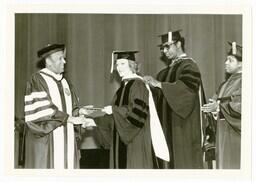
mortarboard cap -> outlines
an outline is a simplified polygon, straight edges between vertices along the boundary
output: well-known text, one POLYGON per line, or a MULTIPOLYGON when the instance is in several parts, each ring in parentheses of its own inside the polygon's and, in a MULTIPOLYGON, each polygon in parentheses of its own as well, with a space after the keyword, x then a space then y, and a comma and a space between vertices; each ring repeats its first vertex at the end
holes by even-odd
POLYGON ((228 53, 228 55, 232 55, 236 57, 238 60, 238 61, 242 61, 242 46, 239 45, 235 42, 228 42, 228 43, 231 47, 228 53))
POLYGON ((132 61, 136 61, 135 57, 135 53, 137 53, 140 51, 113 51, 112 54, 112 58, 111 69, 111 73, 113 72, 114 66, 115 54, 116 56, 116 60, 119 59, 127 59, 132 61))
POLYGON ((49 44, 47 45, 43 48, 38 51, 37 53, 38 57, 42 59, 43 58, 45 58, 51 54, 58 51, 64 51, 65 53, 65 45, 63 44, 49 44))
POLYGON ((182 31, 181 29, 179 30, 173 31, 169 31, 169 32, 165 34, 159 35, 160 38, 161 36, 161 44, 157 46, 159 46, 160 47, 164 45, 164 44, 173 43, 178 41, 182 38, 180 34, 180 31, 182 31))

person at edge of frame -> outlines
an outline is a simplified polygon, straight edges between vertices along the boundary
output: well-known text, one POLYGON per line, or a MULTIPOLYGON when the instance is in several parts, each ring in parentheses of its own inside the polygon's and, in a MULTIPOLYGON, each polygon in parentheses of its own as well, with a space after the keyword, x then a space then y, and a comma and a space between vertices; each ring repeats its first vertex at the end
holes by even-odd
POLYGON ((84 127, 91 126, 90 123, 91 119, 78 115, 85 113, 83 107, 79 107, 78 100, 71 82, 64 77, 64 66, 66 62, 65 57, 65 44, 48 44, 37 52, 40 59, 38 64, 44 65, 44 67, 32 75, 29 81, 27 82, 25 98, 24 99, 25 105, 24 109, 25 119, 25 168, 40 168, 69 169, 79 168, 79 160, 80 154, 77 145, 77 140, 79 137, 79 128, 82 123, 84 127))
POLYGON ((209 99, 209 103, 205 104, 202 108, 202 111, 208 114, 212 115, 215 120, 216 132, 216 153, 215 151, 216 159, 216 169, 240 169, 241 151, 241 103, 242 81, 242 47, 235 42, 227 42, 231 47, 227 55, 225 62, 225 68, 226 72, 229 76, 227 80, 222 83, 216 93, 213 97, 209 99))

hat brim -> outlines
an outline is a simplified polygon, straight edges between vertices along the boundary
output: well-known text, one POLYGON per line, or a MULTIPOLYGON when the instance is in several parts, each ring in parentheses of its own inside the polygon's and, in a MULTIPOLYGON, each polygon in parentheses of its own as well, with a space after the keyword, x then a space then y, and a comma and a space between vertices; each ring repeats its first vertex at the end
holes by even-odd
POLYGON ((168 45, 174 44, 176 42, 174 41, 172 42, 167 42, 157 45, 157 47, 162 47, 168 45))
POLYGON ((53 50, 52 50, 44 54, 39 58, 42 59, 43 59, 47 57, 56 52, 63 51, 65 50, 62 48, 58 48, 53 50))
POLYGON ((242 56, 234 54, 229 54, 226 56, 234 56, 238 61, 242 62, 242 56))

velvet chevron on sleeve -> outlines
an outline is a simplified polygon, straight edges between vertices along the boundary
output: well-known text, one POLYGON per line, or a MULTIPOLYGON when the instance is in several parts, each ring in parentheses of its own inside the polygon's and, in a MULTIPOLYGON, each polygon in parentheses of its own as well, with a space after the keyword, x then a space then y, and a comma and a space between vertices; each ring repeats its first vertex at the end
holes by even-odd
POLYGON ((198 92, 201 80, 201 78, 200 73, 196 64, 192 60, 188 59, 184 59, 173 66, 172 71, 172 75, 170 75, 169 80, 164 80, 162 84, 162 89, 164 96, 172 110, 178 115, 184 119, 186 119, 191 113, 194 108, 194 104, 196 99, 198 99, 198 92))
POLYGON ((46 169, 50 168, 67 169, 79 168, 79 156, 80 156, 77 144, 77 139, 79 139, 79 128, 75 128, 73 124, 67 123, 67 119, 78 106, 78 99, 72 87, 63 76, 59 77, 48 69, 44 68, 32 75, 31 79, 28 81, 24 101, 25 106, 24 109, 26 126, 25 145, 25 168, 40 169, 38 168, 46 169))
POLYGON ((222 169, 240 169, 241 149, 241 105, 242 101, 241 98, 242 92, 241 94, 242 86, 242 73, 237 73, 232 75, 222 84, 221 84, 220 88, 217 93, 217 96, 220 101, 219 107, 220 107, 219 116, 217 123, 216 146, 217 154, 216 159, 217 164, 217 168, 222 169))
POLYGON ((111 118, 109 116, 105 116, 102 118, 96 118, 95 120, 98 126, 99 131, 107 140, 111 137, 110 146, 110 167, 117 169, 127 168, 136 169, 153 168, 153 161, 154 155, 152 149, 150 130, 148 98, 149 98, 148 91, 145 85, 141 79, 130 79, 132 80, 127 80, 126 84, 122 83, 121 86, 116 93, 113 103, 113 114, 111 118), (105 122, 112 122, 113 123, 112 127, 107 126, 105 122), (111 128, 111 134, 108 132, 111 128))
POLYGON ((184 54, 184 55, 180 57, 171 65, 159 72, 156 79, 162 83, 162 90, 154 91, 157 110, 165 134, 170 154, 170 162, 163 162, 162 166, 163 168, 186 169, 198 169, 203 168, 203 157, 201 145, 201 134, 200 111, 199 88, 201 84, 201 75, 198 67, 195 61, 184 54))
POLYGON ((59 111, 57 107, 53 104, 49 94, 49 92, 46 84, 42 77, 37 73, 35 73, 32 77, 31 81, 27 83, 27 85, 25 99, 24 104, 25 102, 25 120, 27 125, 31 132, 32 132, 36 135, 41 136, 47 135, 48 134, 58 127, 66 123, 66 121, 68 116, 65 112, 59 111))

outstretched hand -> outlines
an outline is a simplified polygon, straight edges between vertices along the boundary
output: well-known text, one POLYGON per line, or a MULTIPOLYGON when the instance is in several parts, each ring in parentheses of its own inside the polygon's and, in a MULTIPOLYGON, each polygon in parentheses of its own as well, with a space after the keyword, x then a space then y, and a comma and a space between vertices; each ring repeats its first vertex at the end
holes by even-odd
POLYGON ((161 84, 162 83, 158 81, 151 76, 144 76, 143 79, 146 83, 153 87, 155 87, 162 88, 161 84))
POLYGON ((85 117, 84 116, 72 117, 74 116, 69 116, 67 122, 75 125, 79 125, 84 123, 85 121, 85 117))
POLYGON ((204 104, 201 108, 202 111, 206 113, 212 112, 216 112, 218 107, 218 105, 217 101, 213 100, 214 99, 209 99, 209 103, 208 104, 204 104))
POLYGON ((82 125, 83 128, 91 127, 95 127, 96 125, 93 119, 84 117, 84 116, 75 117, 71 116, 70 115, 67 121, 69 123, 76 125, 82 125))
POLYGON ((113 113, 112 108, 112 106, 105 106, 102 110, 102 112, 104 112, 109 115, 111 115, 113 113))
POLYGON ((91 118, 85 118, 85 121, 82 125, 83 128, 91 128, 96 126, 96 125, 93 119, 91 118))
POLYGON ((79 109, 79 115, 89 115, 93 113, 94 111, 93 109, 92 111, 93 105, 86 105, 88 106, 84 106, 79 109))

